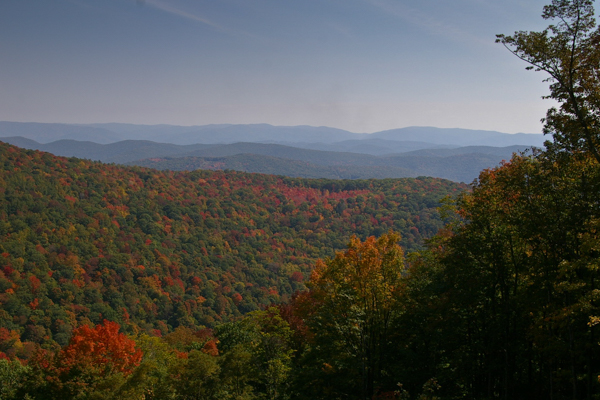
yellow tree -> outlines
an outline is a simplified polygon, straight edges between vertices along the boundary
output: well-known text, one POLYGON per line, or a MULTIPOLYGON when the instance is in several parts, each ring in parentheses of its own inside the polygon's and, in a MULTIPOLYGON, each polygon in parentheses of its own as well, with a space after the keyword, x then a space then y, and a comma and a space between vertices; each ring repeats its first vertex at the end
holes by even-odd
POLYGON ((369 237, 363 243, 356 236, 352 237, 346 251, 337 253, 333 260, 318 261, 308 284, 310 290, 311 306, 305 320, 315 336, 313 356, 318 353, 314 360, 333 378, 328 384, 331 388, 336 385, 353 397, 359 395, 362 399, 371 398, 378 389, 386 366, 386 350, 390 346, 392 321, 399 309, 396 305, 396 293, 399 289, 404 268, 403 251, 397 243, 401 239, 398 233, 390 232, 378 238, 369 237))

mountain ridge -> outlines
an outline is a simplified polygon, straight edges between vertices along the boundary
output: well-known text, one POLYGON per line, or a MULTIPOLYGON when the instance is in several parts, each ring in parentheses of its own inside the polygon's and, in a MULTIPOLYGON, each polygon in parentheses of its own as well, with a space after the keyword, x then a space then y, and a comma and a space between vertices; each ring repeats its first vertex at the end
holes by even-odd
POLYGON ((456 148, 431 148, 381 156, 371 154, 315 150, 269 143, 202 144, 182 146, 172 144, 130 140, 109 144, 99 144, 87 141, 83 142, 67 139, 45 144, 21 137, 3 138, 8 143, 29 149, 46 151, 59 156, 74 157, 112 163, 146 166, 162 170, 229 169, 240 171, 309 178, 348 179, 375 179, 426 176, 432 176, 460 182, 472 182, 478 175, 480 170, 498 165, 503 160, 510 159, 513 153, 527 150, 525 146, 494 147, 490 146, 468 146, 456 148))
POLYGON ((303 125, 295 126, 276 126, 268 124, 217 124, 193 126, 163 125, 145 125, 110 123, 102 124, 79 124, 29 123, 0 121, 0 137, 20 136, 43 143, 64 139, 89 140, 104 144, 127 140, 140 140, 163 141, 170 136, 169 143, 182 145, 201 143, 208 144, 241 142, 275 142, 288 141, 294 143, 333 143, 348 140, 383 139, 399 141, 410 141, 431 142, 435 144, 456 145, 494 145, 490 141, 496 140, 511 141, 507 145, 516 144, 534 146, 541 146, 545 139, 541 134, 526 133, 510 134, 493 131, 456 128, 414 127, 399 128, 371 133, 356 133, 336 128, 303 125), (524 143, 516 143, 516 138, 524 143), (481 140, 475 140, 478 136, 481 140))

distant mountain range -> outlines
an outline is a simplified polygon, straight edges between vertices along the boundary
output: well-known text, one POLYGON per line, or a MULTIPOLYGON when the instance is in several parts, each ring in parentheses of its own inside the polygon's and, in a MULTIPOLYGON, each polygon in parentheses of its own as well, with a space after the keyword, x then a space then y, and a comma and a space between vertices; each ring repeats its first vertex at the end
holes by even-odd
POLYGON ((274 126, 266 124, 234 125, 223 124, 219 125, 189 126, 120 124, 114 123, 81 125, 48 123, 25 123, 0 121, 0 138, 19 136, 45 144, 59 140, 68 139, 106 144, 127 140, 145 140, 183 145, 194 144, 227 144, 239 142, 246 142, 312 144, 318 143, 327 144, 359 140, 375 140, 372 144, 379 146, 389 144, 381 141, 412 142, 422 142, 426 147, 432 145, 445 145, 454 147, 483 145, 500 147, 514 145, 542 146, 545 138, 539 134, 509 134, 492 131, 422 127, 409 127, 372 133, 354 133, 336 128, 304 126, 274 126))
POLYGON ((539 134, 507 134, 498 132, 424 127, 411 127, 366 134, 354 133, 334 128, 305 126, 281 127, 263 124, 249 125, 218 125, 192 126, 113 124, 98 124, 82 125, 0 122, 0 140, 20 147, 45 151, 62 156, 71 156, 111 163, 143 165, 159 169, 229 169, 300 177, 345 179, 432 176, 458 181, 470 182, 477 177, 480 170, 497 165, 502 160, 510 159, 512 154, 533 146, 540 147, 547 138, 539 134))

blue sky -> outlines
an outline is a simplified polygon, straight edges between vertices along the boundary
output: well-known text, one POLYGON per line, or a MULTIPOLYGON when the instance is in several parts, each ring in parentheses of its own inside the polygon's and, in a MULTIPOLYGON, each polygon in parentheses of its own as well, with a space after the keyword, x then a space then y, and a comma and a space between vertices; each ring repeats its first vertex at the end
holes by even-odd
POLYGON ((0 5, 0 121, 88 123, 103 122, 192 125, 216 123, 269 123, 275 125, 308 125, 337 127, 355 132, 369 132, 415 125, 495 130, 506 132, 541 132, 540 120, 551 103, 540 98, 548 92, 543 74, 526 71, 523 63, 494 41, 496 33, 510 34, 516 30, 540 30, 547 24, 539 17, 546 1, 528 0, 77 0, 1 0, 0 5))

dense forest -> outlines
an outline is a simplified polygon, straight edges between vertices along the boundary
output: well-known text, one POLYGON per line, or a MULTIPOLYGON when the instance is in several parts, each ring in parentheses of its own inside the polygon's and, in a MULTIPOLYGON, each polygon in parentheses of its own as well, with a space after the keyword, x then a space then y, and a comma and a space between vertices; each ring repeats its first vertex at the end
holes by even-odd
POLYGON ((534 69, 550 74, 550 97, 559 104, 548 111, 544 130, 554 138, 545 148, 518 155, 498 167, 482 171, 469 192, 440 180, 329 181, 291 180, 270 176, 215 172, 174 173, 106 166, 3 146, 2 273, 0 335, 0 399, 496 399, 600 399, 600 291, 599 287, 600 253, 600 33, 595 20, 592 0, 556 0, 544 8, 543 18, 557 23, 542 32, 517 32, 512 36, 500 35, 497 40, 534 69), (443 193, 452 194, 440 209, 447 224, 421 248, 416 233, 434 232, 439 221, 417 198, 437 203, 443 193), (143 226, 144 208, 154 209, 143 226), (205 237, 200 235, 197 225, 210 228, 205 237), (403 215, 392 215, 414 200, 403 215), (291 216, 301 214, 303 219, 295 225, 291 216))
MULTIPOLYGON (((391 228, 403 232, 403 245, 408 249, 417 249, 443 225, 436 210, 440 197, 460 192, 464 187, 451 182, 431 178, 391 180, 348 181, 304 180, 235 172, 198 171, 191 173, 162 172, 140 168, 128 168, 59 157, 2 144, 0 148, 0 276, 0 329, 26 343, 67 345, 72 329, 83 324, 98 324, 106 318, 127 327, 127 332, 142 331, 162 335, 179 326, 206 327, 287 299, 296 291, 305 288, 303 283, 316 259, 331 256, 345 245, 353 233, 363 237, 382 234, 391 228)), ((8 354, 19 349, 9 344, 0 337, 0 351, 8 354)))

